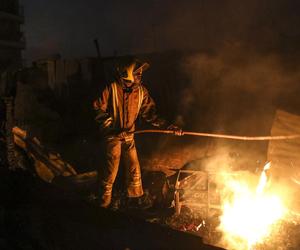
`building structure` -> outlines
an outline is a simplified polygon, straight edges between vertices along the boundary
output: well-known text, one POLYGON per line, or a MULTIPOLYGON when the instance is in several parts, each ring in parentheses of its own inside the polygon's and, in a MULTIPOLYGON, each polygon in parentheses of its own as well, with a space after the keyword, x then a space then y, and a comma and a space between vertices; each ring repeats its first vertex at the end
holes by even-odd
POLYGON ((0 3, 0 73, 8 69, 14 69, 19 68, 22 64, 22 51, 25 47, 25 42, 24 35, 21 28, 24 23, 24 8, 20 5, 18 0, 1 0, 0 3))

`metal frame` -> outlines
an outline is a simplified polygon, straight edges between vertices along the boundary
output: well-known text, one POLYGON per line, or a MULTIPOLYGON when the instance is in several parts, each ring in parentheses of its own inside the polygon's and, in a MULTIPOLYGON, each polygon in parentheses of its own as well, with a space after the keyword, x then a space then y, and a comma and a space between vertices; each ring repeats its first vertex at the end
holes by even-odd
MULTIPOLYGON (((177 176, 175 184, 174 200, 175 204, 175 213, 176 215, 180 215, 182 205, 186 205, 194 207, 202 208, 206 208, 206 219, 209 215, 210 208, 211 209, 221 209, 220 205, 212 204, 211 205, 210 194, 211 190, 210 189, 210 176, 215 174, 211 174, 205 171, 187 170, 179 170, 177 176), (202 192, 206 193, 207 198, 205 203, 196 203, 185 201, 181 201, 180 198, 180 191, 185 189, 180 189, 180 183, 179 178, 182 173, 189 173, 195 175, 205 175, 206 177, 206 187, 202 192)), ((199 183, 196 183, 192 186, 194 187, 199 183)))

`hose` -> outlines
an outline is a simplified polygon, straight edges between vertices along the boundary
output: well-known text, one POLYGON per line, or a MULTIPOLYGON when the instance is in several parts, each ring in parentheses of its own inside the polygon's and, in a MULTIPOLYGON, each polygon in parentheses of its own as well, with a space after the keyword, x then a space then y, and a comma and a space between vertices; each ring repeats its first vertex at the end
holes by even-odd
MULTIPOLYGON (((245 136, 227 135, 223 134, 207 133, 194 132, 186 131, 182 131, 180 135, 182 136, 185 135, 197 136, 204 137, 208 137, 219 138, 236 140, 253 141, 257 141, 276 140, 288 140, 300 138, 300 134, 283 135, 271 136, 245 136)), ((172 130, 138 130, 140 131, 135 131, 135 134, 149 133, 170 134, 176 135, 176 132, 172 130)))

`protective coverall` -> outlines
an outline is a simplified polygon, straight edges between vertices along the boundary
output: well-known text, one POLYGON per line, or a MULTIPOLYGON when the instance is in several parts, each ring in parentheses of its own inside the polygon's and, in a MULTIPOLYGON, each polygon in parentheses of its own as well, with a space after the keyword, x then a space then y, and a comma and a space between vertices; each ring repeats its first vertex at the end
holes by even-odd
POLYGON ((99 171, 100 179, 100 206, 107 207, 111 202, 113 185, 117 175, 121 156, 124 157, 125 173, 128 197, 139 197, 143 195, 143 191, 141 177, 141 172, 134 139, 135 121, 139 115, 147 122, 157 127, 162 128, 166 127, 166 121, 158 117, 154 101, 150 96, 146 88, 140 83, 134 83, 129 89, 120 78, 120 80, 109 84, 104 90, 99 98, 93 103, 96 114, 96 120, 99 124, 104 135, 105 143, 105 160, 104 167, 99 171))

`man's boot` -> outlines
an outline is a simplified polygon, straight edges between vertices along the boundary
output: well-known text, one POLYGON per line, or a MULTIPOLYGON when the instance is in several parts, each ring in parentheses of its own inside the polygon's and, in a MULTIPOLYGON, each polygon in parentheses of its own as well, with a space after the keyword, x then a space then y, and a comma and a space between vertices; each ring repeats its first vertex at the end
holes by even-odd
POLYGON ((107 208, 111 203, 111 195, 102 195, 100 198, 99 202, 99 206, 105 208, 107 208))
POLYGON ((126 203, 127 208, 143 209, 147 209, 151 207, 153 205, 150 199, 145 195, 144 195, 140 197, 134 197, 130 198, 130 196, 127 200, 127 205, 126 203))

